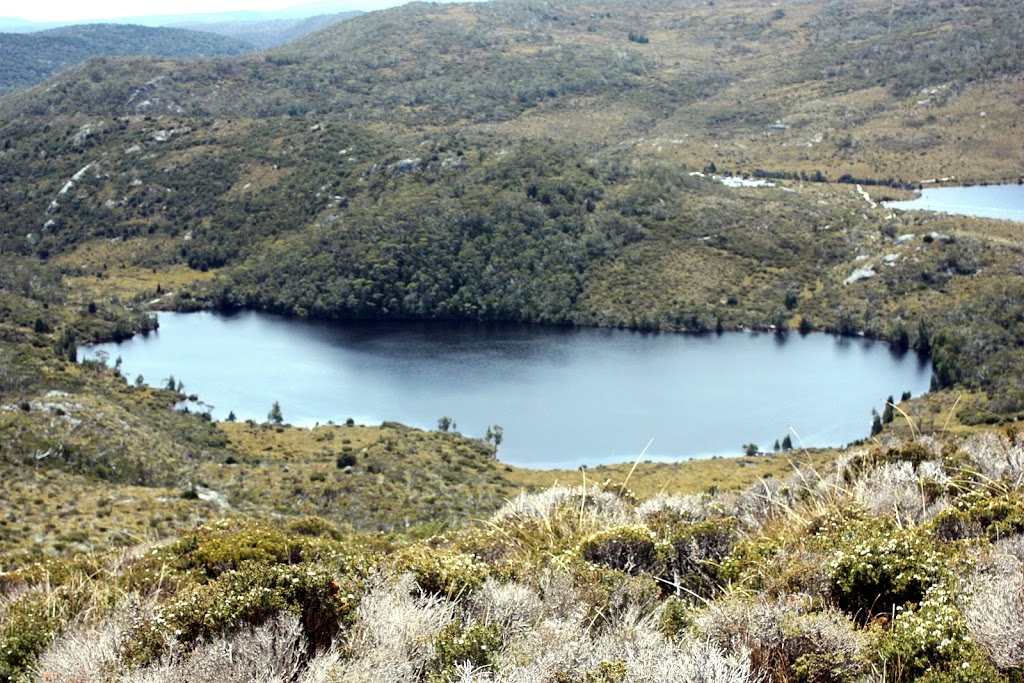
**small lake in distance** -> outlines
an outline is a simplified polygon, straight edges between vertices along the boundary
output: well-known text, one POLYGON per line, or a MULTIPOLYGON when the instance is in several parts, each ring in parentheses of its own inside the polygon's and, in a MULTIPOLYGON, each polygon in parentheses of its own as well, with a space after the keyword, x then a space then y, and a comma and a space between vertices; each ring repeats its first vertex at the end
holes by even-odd
POLYGON ((1024 222, 1024 185, 1014 184, 959 187, 939 187, 923 189, 919 198, 913 200, 884 202, 886 207, 904 210, 928 210, 953 214, 992 218, 1024 222))
POLYGON ((107 352, 111 364, 120 356, 122 374, 131 381, 141 374, 149 385, 162 385, 171 374, 212 408, 214 419, 224 419, 232 410, 239 420, 265 421, 274 400, 280 403, 285 421, 302 426, 351 419, 366 425, 390 420, 425 429, 436 429, 438 418, 449 415, 463 434, 482 437, 489 425, 500 424, 505 432, 498 459, 514 465, 537 468, 572 467, 634 460, 650 440, 645 460, 670 460, 740 454, 742 444, 753 442, 768 451, 776 439, 782 440, 792 427, 807 446, 841 445, 869 435, 871 410, 881 411, 886 397, 927 392, 932 366, 911 353, 899 355, 882 343, 823 335, 725 333, 721 335, 652 334, 617 330, 549 328, 533 326, 424 323, 332 323, 290 319, 252 312, 228 316, 202 313, 159 313, 160 330, 122 342, 83 347, 79 357, 95 358, 98 351, 107 352))

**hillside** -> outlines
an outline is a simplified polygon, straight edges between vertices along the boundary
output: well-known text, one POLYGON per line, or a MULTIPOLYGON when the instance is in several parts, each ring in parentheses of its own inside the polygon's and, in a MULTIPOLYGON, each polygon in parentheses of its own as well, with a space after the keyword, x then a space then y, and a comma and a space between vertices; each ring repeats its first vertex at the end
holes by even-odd
POLYGON ((924 180, 951 175, 964 182, 1015 182, 1023 176, 1024 7, 1010 0, 833 3, 823 0, 672 2, 494 0, 488 3, 412 5, 355 17, 268 52, 202 60, 127 56, 94 58, 0 101, 0 681, 338 681, 622 683, 685 681, 856 683, 1019 681, 1024 675, 1023 441, 1016 423, 1024 414, 1024 286, 1020 223, 888 210, 880 199, 906 196, 924 180), (745 328, 795 334, 818 330, 883 338, 932 358, 935 391, 889 409, 881 432, 850 448, 671 464, 634 463, 573 471, 520 471, 501 462, 491 444, 452 432, 342 422, 301 429, 284 424, 219 422, 181 407, 188 397, 172 377, 131 382, 115 367, 77 360, 77 345, 153 330, 155 305, 183 310, 248 308, 331 319, 500 320, 698 332, 745 328), (731 175, 772 180, 768 187, 730 187, 719 180, 731 175))
POLYGON ((346 20, 267 54, 194 62, 121 58, 78 66, 44 87, 0 99, 5 176, 0 181, 0 239, 6 252, 47 257, 72 254, 93 239, 117 239, 162 245, 119 256, 139 266, 180 262, 218 276, 164 305, 254 308, 331 318, 492 319, 698 331, 746 327, 863 333, 934 353, 938 386, 985 390, 998 414, 1024 409, 1021 353, 1014 323, 1021 298, 1014 227, 995 221, 891 213, 855 192, 858 181, 878 200, 936 175, 981 182, 1016 180, 1024 170, 1020 147, 1021 7, 1003 0, 925 6, 859 2, 855 11, 809 1, 773 8, 744 0, 720 4, 568 4, 556 11, 514 1, 460 5, 414 5, 346 20), (710 171, 773 177, 782 187, 734 189, 695 174, 710 171), (846 286, 851 272, 896 258, 878 277, 846 286))
POLYGON ((0 95, 25 88, 40 82, 65 69, 94 57, 106 57, 134 55, 187 58, 237 55, 255 50, 254 44, 238 38, 221 36, 201 31, 114 24, 89 24, 64 27, 30 33, 0 33, 0 95))

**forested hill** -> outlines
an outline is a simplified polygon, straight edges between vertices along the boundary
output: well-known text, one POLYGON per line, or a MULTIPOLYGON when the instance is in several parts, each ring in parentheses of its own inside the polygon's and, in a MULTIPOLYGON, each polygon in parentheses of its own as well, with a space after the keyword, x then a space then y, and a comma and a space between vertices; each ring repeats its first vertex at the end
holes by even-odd
POLYGON ((529 135, 548 134, 604 145, 644 137, 686 141, 682 157, 714 158, 733 166, 799 170, 836 165, 854 176, 924 178, 969 172, 979 180, 1017 175, 1020 158, 999 141, 1007 138, 1014 114, 1002 112, 1016 99, 1024 58, 1020 4, 1009 0, 894 5, 874 0, 851 5, 826 2, 785 2, 772 6, 761 1, 636 3, 613 0, 597 3, 572 2, 547 6, 513 0, 470 4, 413 4, 344 21, 272 52, 226 62, 182 65, 130 60, 89 73, 103 81, 83 85, 81 74, 70 74, 63 85, 0 106, 7 119, 26 106, 65 112, 126 115, 138 113, 129 97, 135 89, 162 75, 154 92, 185 114, 240 117, 292 115, 331 116, 412 127, 457 126, 529 135), (989 116, 982 134, 975 125, 982 110, 989 116))
POLYGON ((1015 180, 1024 173, 1020 149, 1024 7, 1011 0, 966 0, 941 3, 721 2, 567 2, 557 5, 499 0, 483 4, 415 4, 359 16, 267 53, 209 60, 118 58, 89 61, 45 84, 0 98, 0 247, 7 253, 74 264, 89 245, 117 239, 131 246, 116 262, 152 268, 179 263, 217 276, 163 305, 244 307, 331 318, 460 318, 704 331, 739 327, 820 329, 884 337, 934 353, 939 384, 986 389, 1003 409, 1024 408, 1024 359, 1015 325, 1022 289, 1012 230, 960 219, 893 214, 874 200, 925 179, 949 176, 973 182, 1015 180), (700 175, 703 170, 773 177, 782 188, 733 189, 700 175), (870 202, 855 190, 857 182, 871 190, 870 202), (846 282, 866 268, 874 275, 846 282))
POLYGON ((0 33, 0 94, 24 88, 41 81, 68 67, 82 62, 92 57, 134 55, 169 57, 204 57, 238 55, 255 49, 251 43, 239 39, 202 31, 113 24, 90 24, 63 27, 34 33, 0 33))

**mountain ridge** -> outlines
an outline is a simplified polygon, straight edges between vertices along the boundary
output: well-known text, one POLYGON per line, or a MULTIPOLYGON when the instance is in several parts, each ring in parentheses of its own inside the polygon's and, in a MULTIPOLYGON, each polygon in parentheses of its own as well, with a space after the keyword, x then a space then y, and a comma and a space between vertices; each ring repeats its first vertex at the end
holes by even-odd
POLYGON ((86 24, 62 27, 31 33, 0 33, 0 95, 22 89, 46 79, 68 67, 94 57, 107 57, 131 55, 150 55, 164 57, 207 57, 237 55, 255 50, 252 44, 233 38, 184 29, 156 28, 134 25, 108 24, 86 24))

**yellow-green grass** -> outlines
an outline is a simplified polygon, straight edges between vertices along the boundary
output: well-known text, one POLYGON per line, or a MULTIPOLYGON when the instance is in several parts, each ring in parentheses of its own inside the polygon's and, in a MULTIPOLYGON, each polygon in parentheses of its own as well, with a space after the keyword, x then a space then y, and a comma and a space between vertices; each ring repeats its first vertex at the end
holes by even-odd
MULTIPOLYGON (((289 482, 304 489, 304 494, 290 503, 300 506, 313 505, 303 500, 317 496, 309 490, 341 485, 359 475, 345 474, 336 465, 337 456, 346 446, 363 459, 370 458, 389 464, 389 459, 379 446, 393 440, 412 437, 419 451, 401 458, 401 466, 408 470, 409 485, 419 478, 425 483, 425 470, 445 466, 444 456, 450 457, 464 440, 454 435, 432 432, 420 432, 403 427, 341 426, 321 426, 314 428, 277 427, 267 424, 219 423, 218 427, 228 436, 231 448, 244 455, 260 459, 263 464, 251 469, 239 468, 234 476, 204 471, 204 475, 236 485, 235 479, 250 478, 249 489, 264 491, 263 503, 276 498, 274 479, 285 475, 281 469, 287 466, 289 482), (323 482, 311 481, 313 476, 325 478, 323 482)), ((484 476, 488 485, 503 496, 522 489, 536 490, 556 485, 608 484, 616 488, 623 484, 639 498, 648 498, 659 493, 688 494, 712 489, 727 490, 742 489, 765 477, 785 478, 796 469, 809 467, 820 472, 827 472, 838 454, 835 449, 812 449, 749 457, 720 457, 671 463, 639 462, 626 462, 577 470, 561 469, 532 469, 508 466, 497 460, 473 459, 474 471, 466 471, 466 476, 484 476)), ((363 476, 364 483, 384 492, 390 484, 385 476, 369 477, 363 476)), ((279 503, 289 504, 287 496, 279 503)))
POLYGON ((196 282, 212 279, 216 271, 198 271, 180 263, 174 263, 172 254, 176 246, 174 241, 165 237, 148 237, 144 239, 122 240, 93 240, 81 245, 71 252, 53 259, 67 274, 66 279, 72 298, 80 302, 89 299, 117 299, 128 301, 145 296, 158 300, 196 282))
POLYGON ((356 528, 401 531, 422 525, 448 526, 463 518, 488 515, 518 490, 509 479, 507 468, 495 459, 489 445, 454 433, 424 432, 390 422, 378 427, 335 425, 301 428, 282 425, 222 422, 217 426, 227 437, 235 462, 209 462, 200 467, 198 475, 244 510, 268 510, 283 514, 315 514, 356 528))
MULTIPOLYGON (((532 469, 508 466, 493 460, 486 470, 514 487, 533 490, 558 484, 576 486, 584 482, 600 484, 607 482, 618 485, 623 483, 641 499, 661 493, 694 493, 713 487, 724 490, 743 488, 764 477, 785 477, 797 467, 809 466, 822 471, 827 470, 837 453, 834 449, 813 449, 751 457, 720 457, 671 463, 639 462, 627 483, 627 476, 635 463, 629 462, 591 467, 584 470, 552 469, 532 469)), ((403 433, 417 433, 424 450, 405 462, 414 467, 429 466, 431 460, 451 450, 452 436, 434 432, 417 432, 405 428, 361 426, 321 426, 313 428, 277 427, 267 424, 219 423, 219 428, 229 436, 231 447, 239 452, 271 462, 305 466, 312 472, 330 473, 335 467, 336 454, 346 445, 357 453, 403 433)))
POLYGON ((954 438, 983 433, 992 429, 983 421, 988 420, 995 422, 1006 420, 1008 416, 1000 416, 987 411, 988 399, 982 392, 944 390, 929 393, 906 402, 899 402, 895 408, 893 422, 885 426, 884 435, 908 439, 924 435, 942 435, 954 438))
POLYGON ((135 545, 168 537, 220 516, 222 512, 213 504, 185 499, 181 488, 114 485, 94 478, 49 469, 5 468, 3 474, 4 492, 0 502, 0 556, 9 558, 46 556, 56 553, 85 552, 93 549, 135 545))
POLYGON ((630 462, 570 470, 535 470, 516 468, 508 477, 526 489, 541 489, 556 485, 577 486, 584 484, 605 485, 615 491, 625 488, 642 500, 660 494, 689 494, 712 490, 736 490, 745 488, 764 478, 785 478, 798 469, 810 468, 819 473, 829 472, 838 454, 836 449, 809 449, 746 457, 716 457, 671 463, 663 462, 641 462, 635 466, 630 462))

